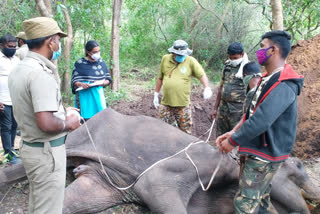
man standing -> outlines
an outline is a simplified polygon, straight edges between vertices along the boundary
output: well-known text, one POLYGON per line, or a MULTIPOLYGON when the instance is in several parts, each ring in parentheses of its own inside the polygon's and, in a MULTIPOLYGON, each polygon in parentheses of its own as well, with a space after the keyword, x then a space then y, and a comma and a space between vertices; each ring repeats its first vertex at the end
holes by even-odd
POLYGON ((230 44, 227 51, 229 58, 225 63, 224 68, 222 72, 222 77, 218 91, 214 108, 212 115, 212 119, 215 119, 217 115, 217 136, 221 135, 231 130, 237 123, 240 119, 242 115, 242 111, 243 103, 245 99, 245 91, 244 87, 242 70, 244 65, 248 62, 248 58, 244 51, 242 44, 237 42, 233 42, 235 43, 230 44))
POLYGON ((271 180, 276 172, 292 151, 295 140, 297 123, 297 97, 301 91, 303 83, 303 77, 295 73, 290 65, 285 63, 291 48, 291 37, 286 31, 272 31, 262 35, 261 47, 256 53, 259 63, 264 66, 267 72, 262 78, 257 87, 256 92, 245 116, 231 131, 217 138, 216 143, 220 151, 227 153, 232 150, 235 146, 239 146, 239 150, 240 154, 244 155, 245 162, 241 164, 241 169, 239 185, 239 191, 236 195, 234 201, 235 212, 243 214, 246 213, 269 213, 270 205, 270 200, 271 180))
POLYGON ((191 83, 191 77, 193 76, 199 79, 204 87, 203 95, 204 99, 209 99, 212 95, 211 89, 208 85, 208 79, 202 67, 194 57, 188 56, 193 52, 188 48, 188 44, 182 40, 178 40, 174 42, 172 47, 167 50, 171 53, 163 56, 161 63, 155 90, 154 95, 154 105, 157 109, 159 105, 159 98, 158 98, 161 87, 163 86, 163 94, 160 107, 160 119, 172 125, 176 122, 179 128, 186 133, 191 134, 191 127, 192 125, 190 103, 191 83))
POLYGON ((9 34, 3 35, 0 39, 0 45, 1 49, 0 56, 0 117, 1 135, 1 139, 5 154, 8 154, 8 158, 11 164, 17 164, 20 160, 16 156, 14 149, 14 143, 16 134, 17 124, 14 117, 12 109, 12 103, 9 91, 8 84, 8 77, 14 67, 18 64, 20 60, 15 56, 16 48, 16 38, 9 34))
POLYGON ((59 49, 59 38, 68 36, 58 28, 57 22, 50 18, 44 17, 39 17, 25 20, 22 24, 28 40, 29 51, 24 59, 12 72, 9 77, 9 86, 13 104, 14 114, 21 131, 22 144, 20 146, 20 154, 29 182, 30 187, 29 204, 29 214, 61 214, 63 205, 66 174, 66 161, 65 140, 67 131, 73 130, 80 126, 79 120, 76 115, 65 116, 65 112, 62 105, 58 73, 56 66, 50 61, 59 49))
POLYGON ((252 100, 256 90, 257 85, 259 82, 262 75, 261 74, 261 70, 260 65, 254 62, 248 62, 243 68, 243 80, 245 87, 246 96, 243 105, 242 114, 245 114, 247 109, 249 106, 252 100))
POLYGON ((16 52, 16 56, 21 60, 25 57, 29 49, 28 48, 27 43, 26 39, 27 40, 26 36, 24 32, 19 32, 16 37, 18 42, 18 46, 19 48, 16 52))

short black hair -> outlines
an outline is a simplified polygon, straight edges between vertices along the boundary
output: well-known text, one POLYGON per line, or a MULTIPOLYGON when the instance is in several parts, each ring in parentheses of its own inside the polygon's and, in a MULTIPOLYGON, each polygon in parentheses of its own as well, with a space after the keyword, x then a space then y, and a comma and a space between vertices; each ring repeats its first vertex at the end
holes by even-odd
POLYGON ((289 54, 291 50, 291 36, 288 32, 279 30, 276 30, 265 33, 262 37, 262 41, 264 39, 268 39, 270 40, 279 47, 280 51, 280 54, 283 59, 286 59, 289 54))
POLYGON ((95 41, 95 40, 91 40, 87 42, 85 46, 85 51, 86 49, 85 54, 87 56, 88 56, 87 51, 89 51, 89 52, 94 48, 99 46, 98 42, 95 41))
POLYGON ((10 34, 6 34, 4 35, 0 38, 0 42, 3 46, 4 45, 9 42, 16 42, 17 41, 15 37, 10 34))
POLYGON ((227 50, 228 55, 241 54, 242 54, 244 50, 243 45, 239 42, 234 42, 230 44, 227 50))
POLYGON ((17 38, 17 41, 22 40, 25 45, 27 42, 27 40, 21 38, 17 38))
POLYGON ((243 75, 249 75, 261 73, 261 69, 260 65, 256 64, 258 63, 252 62, 248 62, 248 63, 244 65, 243 70, 243 75))
POLYGON ((51 36, 48 36, 40 38, 27 40, 27 43, 28 47, 30 50, 35 49, 40 49, 44 43, 44 41, 53 36, 54 35, 49 35, 51 36))

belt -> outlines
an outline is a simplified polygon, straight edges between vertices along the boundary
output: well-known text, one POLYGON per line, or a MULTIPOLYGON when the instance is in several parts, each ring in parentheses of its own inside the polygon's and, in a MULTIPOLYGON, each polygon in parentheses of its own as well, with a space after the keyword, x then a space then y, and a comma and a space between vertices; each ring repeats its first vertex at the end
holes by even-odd
MULTIPOLYGON (((61 137, 57 139, 49 141, 51 147, 56 147, 64 144, 65 142, 66 136, 62 136, 64 137, 61 137)), ((27 142, 23 140, 23 144, 27 145, 31 147, 44 147, 44 142, 31 142, 33 143, 27 142)))
POLYGON ((265 160, 258 157, 252 155, 248 155, 248 157, 252 159, 261 161, 267 163, 271 162, 266 160, 265 160))

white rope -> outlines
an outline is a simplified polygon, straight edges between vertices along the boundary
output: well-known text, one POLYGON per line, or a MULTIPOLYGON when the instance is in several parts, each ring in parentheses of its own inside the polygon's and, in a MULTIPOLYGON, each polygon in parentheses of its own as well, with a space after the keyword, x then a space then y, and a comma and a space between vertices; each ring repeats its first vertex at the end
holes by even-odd
POLYGON ((106 172, 100 157, 100 153, 98 152, 90 132, 85 121, 84 122, 89 138, 95 150, 98 154, 98 158, 103 174, 105 175, 112 186, 117 189, 123 191, 128 189, 135 185, 140 178, 147 172, 155 166, 162 162, 167 160, 183 152, 185 152, 185 153, 187 157, 193 165, 194 166, 197 173, 198 179, 203 191, 207 191, 209 189, 216 174, 220 168, 222 157, 221 155, 218 165, 212 175, 209 183, 207 187, 205 189, 199 174, 198 168, 197 167, 191 158, 188 154, 187 151, 191 146, 196 145, 202 143, 207 143, 209 140, 211 136, 213 127, 215 122, 215 120, 213 120, 211 127, 207 130, 205 134, 209 132, 208 138, 207 138, 205 142, 203 141, 196 141, 192 142, 186 147, 173 155, 170 156, 166 158, 160 160, 156 162, 149 167, 140 174, 133 183, 126 187, 120 187, 114 184, 111 180, 107 172, 106 172))

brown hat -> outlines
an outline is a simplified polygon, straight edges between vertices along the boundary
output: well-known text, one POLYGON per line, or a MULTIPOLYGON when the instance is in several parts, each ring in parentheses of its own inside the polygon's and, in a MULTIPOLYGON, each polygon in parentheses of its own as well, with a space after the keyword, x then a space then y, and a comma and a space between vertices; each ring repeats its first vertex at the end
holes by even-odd
POLYGON ((19 32, 16 36, 16 38, 21 38, 19 39, 27 40, 27 38, 24 32, 19 32))
POLYGON ((25 33, 28 40, 41 38, 53 35, 58 34, 62 37, 66 37, 67 35, 66 33, 62 32, 57 23, 54 19, 46 17, 37 17, 35 18, 34 18, 23 21, 22 25, 25 33))

